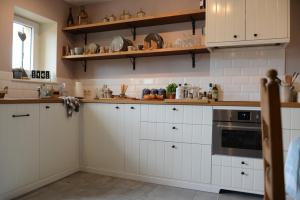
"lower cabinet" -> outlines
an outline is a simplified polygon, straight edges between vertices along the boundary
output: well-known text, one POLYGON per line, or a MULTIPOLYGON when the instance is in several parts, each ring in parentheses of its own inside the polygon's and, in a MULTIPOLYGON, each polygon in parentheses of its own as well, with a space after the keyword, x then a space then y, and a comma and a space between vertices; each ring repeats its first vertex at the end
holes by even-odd
POLYGON ((82 158, 84 167, 90 170, 98 170, 116 173, 130 173, 137 174, 139 169, 139 146, 140 114, 140 105, 135 105, 97 104, 84 104, 83 119, 83 153, 82 158))
POLYGON ((33 183, 39 179, 39 164, 38 162, 39 156, 38 152, 39 148, 39 140, 38 142, 39 130, 38 124, 39 118, 39 109, 38 105, 0 105, 0 177, 0 197, 6 193, 29 184, 33 183))
POLYGON ((178 143, 159 141, 145 140, 141 140, 140 147, 140 170, 141 174, 150 176, 159 177, 189 181, 204 183, 211 183, 211 146, 209 145, 194 144, 182 143, 178 143))
POLYGON ((39 136, 40 148, 39 158, 40 164, 40 177, 41 179, 50 177, 64 172, 68 170, 73 170, 79 167, 79 162, 79 113, 73 113, 72 117, 67 117, 66 113, 66 109, 63 104, 52 103, 54 104, 40 104, 40 138, 39 136))
POLYGON ((264 186, 263 164, 261 159, 257 159, 237 157, 225 156, 213 156, 212 167, 212 184, 219 186, 223 189, 231 189, 239 191, 243 191, 259 193, 263 193, 264 186))

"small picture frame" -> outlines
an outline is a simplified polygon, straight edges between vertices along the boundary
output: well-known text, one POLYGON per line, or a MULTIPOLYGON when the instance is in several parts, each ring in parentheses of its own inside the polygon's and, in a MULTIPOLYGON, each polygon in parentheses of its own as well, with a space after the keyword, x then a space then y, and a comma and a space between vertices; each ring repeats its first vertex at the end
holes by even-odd
POLYGON ((31 78, 34 79, 36 78, 36 72, 37 71, 33 70, 31 72, 31 78))
POLYGON ((50 79, 50 71, 46 71, 46 79, 50 79))
POLYGON ((39 79, 40 79, 41 75, 41 73, 38 69, 36 72, 36 78, 39 79))
POLYGON ((41 77, 40 75, 41 79, 46 79, 46 72, 45 71, 41 71, 41 77))

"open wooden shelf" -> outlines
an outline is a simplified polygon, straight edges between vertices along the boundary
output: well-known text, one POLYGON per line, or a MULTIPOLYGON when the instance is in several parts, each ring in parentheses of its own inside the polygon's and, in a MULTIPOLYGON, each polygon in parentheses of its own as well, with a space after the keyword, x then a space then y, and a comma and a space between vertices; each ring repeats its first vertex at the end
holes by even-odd
POLYGON ((190 21, 194 24, 196 20, 205 20, 205 9, 197 9, 195 10, 178 12, 154 17, 148 16, 141 18, 133 18, 126 20, 120 20, 112 22, 100 22, 91 24, 83 25, 78 25, 64 28, 63 31, 74 34, 90 33, 95 32, 100 32, 116 30, 137 28, 138 27, 144 27, 151 26, 168 24, 186 22, 190 21))
POLYGON ((62 57, 63 59, 76 61, 97 60, 113 59, 132 58, 146 57, 163 56, 176 55, 193 54, 208 53, 208 49, 204 46, 198 46, 200 47, 190 48, 169 48, 152 50, 148 50, 124 52, 116 52, 112 53, 96 54, 84 55, 64 56, 62 57))

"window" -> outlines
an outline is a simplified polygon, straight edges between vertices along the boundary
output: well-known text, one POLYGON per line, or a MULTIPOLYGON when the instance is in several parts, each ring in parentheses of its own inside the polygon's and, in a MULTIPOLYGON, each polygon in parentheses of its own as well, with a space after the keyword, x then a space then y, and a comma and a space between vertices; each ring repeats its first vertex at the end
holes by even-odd
POLYGON ((12 68, 19 68, 23 67, 24 69, 29 71, 33 69, 34 63, 34 57, 37 52, 35 51, 36 47, 35 42, 35 36, 38 30, 38 24, 32 21, 19 17, 15 16, 13 24, 13 42, 12 63, 12 68), (21 40, 23 39, 24 41, 21 40))

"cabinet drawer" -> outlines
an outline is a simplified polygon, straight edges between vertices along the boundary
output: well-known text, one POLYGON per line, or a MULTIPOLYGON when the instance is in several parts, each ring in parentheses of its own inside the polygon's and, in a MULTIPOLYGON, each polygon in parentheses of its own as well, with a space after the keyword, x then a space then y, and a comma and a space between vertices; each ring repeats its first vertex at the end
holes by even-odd
POLYGON ((180 106, 176 105, 169 105, 167 106, 166 107, 166 122, 169 123, 183 123, 184 106, 178 105, 180 106))
POLYGON ((165 123, 164 126, 164 139, 165 141, 178 142, 184 142, 183 139, 183 125, 181 124, 171 124, 165 123))
POLYGON ((248 158, 238 157, 233 157, 232 160, 232 167, 236 167, 248 169, 253 169, 253 160, 248 158))
POLYGON ((166 114, 166 106, 162 105, 142 105, 141 108, 141 121, 144 122, 165 122, 166 114))
POLYGON ((253 170, 249 169, 236 168, 232 168, 232 187, 235 188, 239 188, 247 190, 253 190, 253 180, 254 176, 253 174, 253 170))

